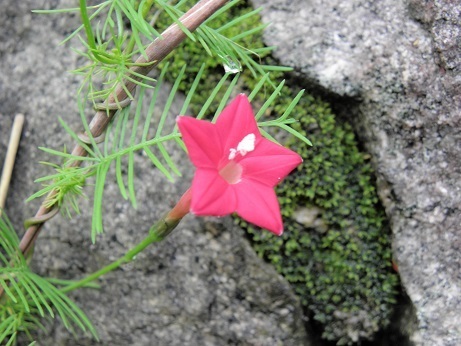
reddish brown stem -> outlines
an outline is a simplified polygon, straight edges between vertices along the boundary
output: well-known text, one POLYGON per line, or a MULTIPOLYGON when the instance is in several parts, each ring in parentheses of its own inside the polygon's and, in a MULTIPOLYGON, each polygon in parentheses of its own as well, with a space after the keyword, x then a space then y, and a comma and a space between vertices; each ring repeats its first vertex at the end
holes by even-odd
MULTIPOLYGON (((177 24, 173 24, 162 33, 161 38, 158 38, 146 48, 147 60, 141 56, 135 62, 141 64, 150 63, 146 66, 135 65, 132 69, 134 72, 145 75, 171 52, 187 37, 177 24)), ((229 0, 201 0, 185 14, 179 19, 182 23, 189 31, 193 31, 214 13, 225 4, 229 0)), ((108 125, 116 112, 116 110, 101 110, 96 113, 90 124, 90 130, 93 137, 97 137, 104 133, 108 125)), ((27 253, 32 247, 44 223, 29 226, 20 243, 20 248, 23 253, 27 253)), ((118 85, 114 93, 110 95, 106 102, 107 104, 111 104, 125 100, 128 96, 122 85, 118 85)), ((72 151, 72 155, 79 156, 86 156, 87 152, 82 146, 76 145, 72 151)), ((54 206, 47 207, 42 204, 35 216, 36 218, 48 213, 54 206)), ((136 83, 125 80, 123 82, 126 89, 132 93, 136 87, 136 83)), ((80 165, 83 161, 75 160, 70 164, 75 167, 80 165)), ((56 191, 51 191, 49 196, 56 194, 56 191)))

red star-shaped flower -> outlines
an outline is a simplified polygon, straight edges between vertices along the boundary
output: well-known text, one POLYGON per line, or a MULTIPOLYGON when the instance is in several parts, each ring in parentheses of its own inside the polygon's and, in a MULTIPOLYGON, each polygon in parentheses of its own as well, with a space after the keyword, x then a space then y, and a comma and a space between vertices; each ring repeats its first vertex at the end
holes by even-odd
POLYGON ((302 162, 302 158, 294 152, 262 137, 258 128, 250 103, 244 94, 240 94, 223 110, 215 124, 205 121, 185 116, 177 117, 178 126, 192 162, 197 169, 192 183, 191 194, 191 212, 197 215, 222 216, 235 212, 245 220, 279 235, 283 234, 283 225, 278 201, 273 188, 296 167, 302 162))

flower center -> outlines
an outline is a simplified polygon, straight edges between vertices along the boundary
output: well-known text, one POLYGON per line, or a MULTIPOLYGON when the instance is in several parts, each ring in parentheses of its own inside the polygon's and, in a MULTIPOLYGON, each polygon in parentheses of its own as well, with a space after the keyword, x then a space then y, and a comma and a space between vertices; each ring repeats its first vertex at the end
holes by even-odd
POLYGON ((243 169, 242 166, 234 161, 231 161, 219 171, 220 176, 230 184, 235 184, 239 182, 240 182, 242 174, 243 169))

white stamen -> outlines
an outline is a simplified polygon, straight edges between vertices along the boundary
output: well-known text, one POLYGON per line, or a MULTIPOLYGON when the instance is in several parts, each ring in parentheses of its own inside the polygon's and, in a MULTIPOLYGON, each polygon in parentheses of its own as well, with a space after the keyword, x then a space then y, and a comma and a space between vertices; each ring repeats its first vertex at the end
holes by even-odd
POLYGON ((241 143, 240 141, 237 147, 237 151, 241 153, 242 156, 244 156, 249 152, 253 151, 255 147, 255 135, 252 133, 250 133, 242 139, 241 143))
POLYGON ((228 159, 230 160, 234 159, 236 156, 237 152, 244 156, 249 152, 253 151, 255 148, 255 142, 256 136, 252 133, 246 135, 238 144, 236 149, 231 147, 230 152, 228 159))
POLYGON ((230 151, 230 153, 228 157, 229 160, 233 160, 235 158, 237 150, 233 148, 231 148, 230 151))

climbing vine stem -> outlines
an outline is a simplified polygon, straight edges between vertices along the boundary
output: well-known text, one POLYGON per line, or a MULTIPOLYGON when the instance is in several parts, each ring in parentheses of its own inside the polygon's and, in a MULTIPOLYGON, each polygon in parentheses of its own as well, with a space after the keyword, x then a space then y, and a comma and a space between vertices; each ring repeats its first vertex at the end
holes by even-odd
POLYGON ((85 286, 104 275, 134 260, 138 254, 150 245, 154 243, 159 242, 169 235, 179 223, 181 221, 167 218, 169 217, 163 217, 155 224, 150 228, 149 233, 144 239, 128 251, 127 251, 125 255, 97 271, 80 280, 62 288, 61 291, 64 293, 72 291, 85 286))
MULTIPOLYGON (((142 56, 139 57, 131 70, 140 75, 145 75, 178 46, 187 36, 178 24, 174 23, 162 33, 162 37, 155 40, 146 48, 147 60, 142 56)), ((198 27, 217 11, 227 3, 227 0, 201 0, 178 20, 190 31, 194 31, 198 27)), ((93 138, 98 137, 104 133, 117 110, 99 110, 95 115, 90 124, 89 129, 93 138)), ((120 103, 129 97, 129 93, 135 89, 136 83, 128 80, 124 80, 109 97, 106 101, 106 104, 120 103)), ((43 224, 44 223, 38 223, 29 227, 20 242, 20 249, 24 254, 31 250, 43 224)), ((75 145, 71 155, 83 157, 87 155, 86 149, 81 145, 75 145)), ((42 204, 34 217, 39 217, 50 212, 54 206, 51 206, 42 204)), ((71 165, 76 166, 81 165, 82 161, 76 160, 71 165)), ((52 190, 48 196, 54 196, 57 192, 52 190)), ((84 0, 80 0, 85 4, 84 0)), ((2 293, 0 290, 0 297, 2 293)))

